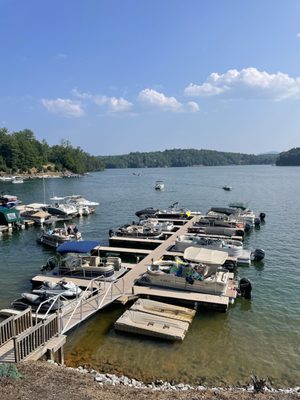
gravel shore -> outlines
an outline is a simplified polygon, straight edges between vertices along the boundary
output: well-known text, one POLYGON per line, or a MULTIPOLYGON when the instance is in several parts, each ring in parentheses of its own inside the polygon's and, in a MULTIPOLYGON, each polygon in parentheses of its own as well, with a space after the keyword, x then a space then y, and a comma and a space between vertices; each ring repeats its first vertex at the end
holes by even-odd
POLYGON ((216 388, 192 387, 184 384, 172 385, 166 382, 158 381, 149 384, 145 384, 129 378, 106 374, 100 374, 93 370, 88 370, 81 367, 76 369, 59 366, 45 362, 27 362, 17 366, 19 373, 23 376, 19 379, 5 378, 0 378, 0 386, 1 396, 3 400, 87 400, 99 399, 104 400, 117 400, 121 399, 150 400, 154 399, 167 400, 264 400, 288 400, 300 399, 300 388, 277 390, 265 387, 262 393, 255 393, 253 385, 243 388, 216 388))

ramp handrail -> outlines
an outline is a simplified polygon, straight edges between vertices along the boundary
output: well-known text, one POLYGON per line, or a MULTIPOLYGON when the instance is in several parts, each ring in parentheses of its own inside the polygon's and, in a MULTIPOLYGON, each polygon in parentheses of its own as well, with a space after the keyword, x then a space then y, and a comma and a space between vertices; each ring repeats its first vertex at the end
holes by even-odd
POLYGON ((61 294, 58 294, 58 295, 51 297, 50 297, 39 304, 39 306, 36 311, 35 320, 36 325, 37 323, 39 315, 40 314, 38 314, 41 308, 44 304, 52 302, 51 303, 51 304, 47 310, 48 311, 44 314, 43 315, 43 319, 46 319, 51 311, 53 310, 53 308, 57 301, 59 302, 58 310, 59 308, 60 310, 61 300, 69 300, 61 294))
MULTIPOLYGON (((102 308, 103 304, 107 297, 110 292, 111 300, 113 299, 113 287, 117 288, 120 294, 122 294, 122 290, 121 290, 115 285, 122 280, 123 284, 123 292, 124 290, 124 279, 122 278, 117 281, 109 283, 107 290, 106 288, 107 282, 100 280, 104 278, 102 275, 101 277, 97 277, 91 280, 89 284, 84 291, 78 301, 70 316, 64 326, 65 327, 61 327, 61 333, 65 333, 68 329, 68 327, 76 311, 78 310, 79 306, 81 306, 85 303, 86 304, 90 303, 96 299, 97 306, 95 309, 96 311, 102 308), (97 288, 93 288, 93 284, 97 281, 101 283, 97 288), (91 290, 92 296, 88 298, 84 295, 91 290), (105 284, 103 290, 101 284, 105 284), (100 295, 102 298, 100 302, 99 301, 100 295)), ((81 312, 81 318, 82 316, 82 310, 81 312)))
MULTIPOLYGON (((82 306, 82 304, 85 299, 87 304, 90 299, 86 298, 87 293, 90 291, 95 294, 91 297, 94 299, 96 295, 98 301, 100 289, 101 290, 102 290, 101 283, 104 283, 104 287, 107 283, 104 281, 99 280, 104 278, 102 277, 96 277, 91 280, 88 285, 84 291, 81 295, 76 305, 71 314, 64 327, 61 327, 61 332, 64 333, 67 329, 67 327, 72 319, 79 306, 82 306), (100 284, 97 289, 93 287, 93 286, 96 281, 100 282, 100 284)), ((67 315, 67 312, 66 314, 63 315, 67 315)))

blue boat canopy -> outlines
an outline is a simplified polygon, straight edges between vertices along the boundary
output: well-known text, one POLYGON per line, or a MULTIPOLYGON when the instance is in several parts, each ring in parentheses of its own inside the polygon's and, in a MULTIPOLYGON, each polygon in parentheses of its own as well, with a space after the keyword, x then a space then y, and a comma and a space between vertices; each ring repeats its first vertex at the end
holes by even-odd
POLYGON ((67 242, 62 244, 57 248, 57 252, 61 254, 70 253, 88 253, 96 247, 100 245, 100 243, 96 241, 77 241, 79 242, 73 241, 75 242, 67 242))

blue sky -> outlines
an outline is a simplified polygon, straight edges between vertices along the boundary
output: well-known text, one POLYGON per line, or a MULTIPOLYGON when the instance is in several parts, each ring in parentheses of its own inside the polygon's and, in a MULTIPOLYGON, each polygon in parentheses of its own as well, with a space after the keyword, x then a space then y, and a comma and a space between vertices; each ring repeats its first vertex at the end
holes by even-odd
POLYGON ((300 145, 300 2, 296 0, 222 0, 85 0, 0 0, 0 126, 12 131, 30 128, 38 139, 46 139, 49 144, 56 144, 63 138, 95 155, 117 154, 139 151, 163 150, 167 148, 199 148, 252 153, 286 150, 300 145))

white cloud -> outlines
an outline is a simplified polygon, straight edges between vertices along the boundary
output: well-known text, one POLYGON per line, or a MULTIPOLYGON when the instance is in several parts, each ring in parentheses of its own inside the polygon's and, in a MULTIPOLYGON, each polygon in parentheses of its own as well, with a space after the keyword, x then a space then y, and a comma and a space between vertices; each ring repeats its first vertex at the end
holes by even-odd
POLYGON ((68 99, 57 98, 57 99, 50 100, 52 99, 42 99, 41 102, 46 109, 50 112, 55 114, 59 114, 68 117, 80 117, 84 115, 85 114, 84 109, 83 109, 81 104, 78 102, 68 99))
POLYGON ((175 97, 168 97, 164 95, 164 94, 152 89, 147 88, 143 90, 138 94, 138 100, 142 103, 149 106, 158 108, 167 111, 181 111, 183 107, 181 103, 177 101, 175 97))
POLYGON ((103 96, 95 96, 94 99, 95 104, 108 106, 107 107, 108 111, 111 112, 125 112, 130 110, 133 104, 125 99, 121 97, 120 98, 103 96))
POLYGON ((187 103, 187 107, 189 111, 194 112, 198 112, 199 110, 199 106, 196 102, 192 101, 191 101, 187 103))
POLYGON ((95 104, 99 106, 106 106, 108 112, 115 112, 113 113, 124 112, 128 111, 132 108, 133 104, 127 100, 121 97, 120 98, 104 96, 102 95, 95 95, 88 93, 81 92, 76 89, 73 89, 72 92, 73 95, 79 98, 92 101, 95 104))
POLYGON ((297 36, 299 39, 300 37, 300 33, 297 33, 296 37, 297 36))
POLYGON ((206 97, 220 95, 233 98, 266 98, 276 100, 282 100, 290 98, 295 99, 300 99, 300 77, 293 78, 286 74, 279 72, 272 74, 264 71, 260 71, 255 68, 246 68, 239 71, 235 69, 229 70, 223 74, 213 73, 207 78, 205 82, 199 85, 192 83, 185 88, 184 92, 187 96, 200 97, 206 97))

